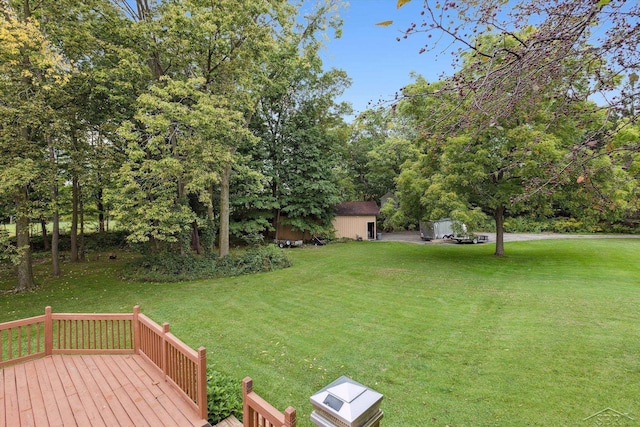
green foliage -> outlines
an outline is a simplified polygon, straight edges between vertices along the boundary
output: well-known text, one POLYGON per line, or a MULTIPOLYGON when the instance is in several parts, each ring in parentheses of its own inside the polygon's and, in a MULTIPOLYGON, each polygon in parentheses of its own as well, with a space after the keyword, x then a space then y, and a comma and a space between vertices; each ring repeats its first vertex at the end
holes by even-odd
MULTIPOLYGON (((260 138, 256 145, 242 147, 242 151, 251 159, 252 168, 263 175, 262 186, 254 193, 235 198, 238 207, 234 214, 234 221, 247 227, 252 225, 256 228, 250 231, 271 230, 274 223, 291 225, 293 229, 313 234, 324 234, 330 229, 334 206, 343 200, 338 183, 339 148, 344 143, 342 129, 343 123, 339 115, 342 111, 334 100, 350 82, 343 71, 335 70, 324 73, 318 67, 318 53, 306 48, 304 61, 311 61, 308 65, 298 68, 288 69, 289 84, 275 88, 260 100, 258 111, 250 124, 254 134, 260 138)), ((237 180, 235 184, 236 194, 246 186, 246 180, 237 180)), ((298 64, 301 59, 296 57, 292 66, 298 64)))
POLYGON ((209 278, 235 276, 275 270, 290 267, 292 263, 286 252, 274 245, 267 245, 253 248, 221 258, 213 254, 199 256, 190 253, 182 254, 175 252, 165 252, 146 255, 141 259, 132 262, 124 274, 131 279, 152 282, 175 282, 209 278))
MULTIPOLYGON (((400 113, 419 130, 429 130, 417 133, 413 143, 421 148, 415 158, 405 163, 397 180, 401 209, 408 216, 432 220, 447 217, 464 222, 473 229, 479 229, 488 216, 496 220, 496 232, 503 232, 498 226, 503 219, 524 215, 539 218, 558 216, 557 220, 543 222, 534 226, 519 227, 517 219, 509 224, 510 230, 526 228, 554 231, 596 231, 600 222, 616 222, 637 209, 637 179, 633 173, 634 156, 627 152, 616 152, 617 147, 627 145, 635 135, 633 127, 623 125, 619 136, 603 151, 597 142, 583 143, 609 125, 602 113, 589 113, 593 107, 588 101, 571 105, 571 115, 559 112, 559 106, 554 102, 525 103, 517 108, 512 116, 495 121, 479 129, 460 127, 454 132, 437 132, 444 120, 454 120, 455 114, 433 117, 434 100, 429 97, 413 97, 412 94, 438 90, 438 85, 432 85, 419 78, 404 91, 408 96, 399 107, 400 113), (576 218, 567 222, 563 217, 576 218)), ((459 109, 458 105, 443 97, 438 105, 459 109)), ((503 255, 503 248, 497 248, 496 255, 503 255)))
POLYGON ((128 141, 127 151, 128 159, 121 167, 117 185, 110 193, 110 199, 114 206, 114 215, 127 225, 130 232, 129 240, 133 242, 145 242, 151 240, 182 245, 182 236, 190 231, 197 214, 188 202, 188 195, 208 206, 212 202, 208 190, 217 180, 217 171, 222 163, 231 161, 222 141, 252 139, 251 134, 244 128, 241 113, 233 110, 225 98, 202 91, 204 81, 200 79, 191 79, 184 81, 166 78, 138 99, 139 110, 136 119, 145 126, 139 129, 131 123, 121 128, 121 133, 128 141))
MULTIPOLYGON (((548 218, 522 215, 506 219, 504 224, 505 232, 512 233, 612 233, 635 234, 640 233, 640 229, 637 222, 631 221, 618 222, 596 221, 589 217, 581 219, 570 217, 559 216, 548 218)), ((484 227, 478 228, 487 231, 492 231, 490 228, 484 227)))
POLYGON ((409 159, 413 159, 419 154, 415 146, 408 138, 414 133, 404 127, 402 121, 397 119, 389 110, 367 110, 359 115, 350 127, 351 134, 348 142, 343 150, 342 159, 345 174, 348 178, 347 185, 354 200, 378 200, 387 193, 396 191, 396 179, 400 172, 403 164, 409 159))
POLYGON ((243 403, 242 400, 242 383, 234 378, 224 374, 208 366, 207 371, 207 392, 208 414, 208 420, 211 425, 215 425, 225 419, 233 415, 240 420, 242 420, 243 403))
POLYGON ((18 265, 19 260, 18 252, 15 243, 15 239, 11 239, 8 232, 5 230, 0 230, 0 264, 9 263, 13 265, 18 265))
POLYGON ((414 229, 416 225, 415 221, 408 217, 403 210, 398 208, 397 203, 393 198, 389 198, 380 210, 380 216, 382 220, 382 229, 389 231, 396 231, 410 229, 414 229))
MULTIPOLYGON (((85 234, 85 249, 88 251, 100 251, 120 249, 124 249, 128 247, 127 237, 129 232, 122 230, 117 231, 112 231, 101 233, 89 233, 85 234)), ((31 245, 34 251, 44 251, 44 244, 42 235, 38 234, 31 237, 31 245)), ((70 238, 69 234, 61 234, 59 238, 59 250, 66 251, 70 250, 71 246, 70 238)), ((51 239, 50 234, 46 238, 51 239)))
MULTIPOLYGON (((195 222, 214 221, 213 204, 219 202, 216 231, 222 256, 228 252, 229 234, 240 236, 262 232, 271 228, 266 212, 271 213, 279 203, 262 174, 270 166, 260 167, 260 159, 248 167, 249 158, 239 148, 250 151, 257 140, 247 128, 261 101, 276 98, 284 93, 293 97, 303 93, 322 98, 315 103, 323 113, 332 108, 335 92, 329 87, 333 82, 324 82, 318 50, 321 46, 320 35, 331 27, 338 35, 340 22, 332 2, 305 9, 305 18, 295 19, 301 5, 282 0, 259 2, 248 0, 220 0, 215 3, 193 0, 182 2, 138 2, 148 18, 139 23, 140 38, 152 47, 145 57, 154 57, 150 64, 155 82, 138 97, 136 117, 120 128, 120 134, 128 143, 117 184, 112 192, 113 212, 127 224, 132 242, 149 242, 164 250, 185 251, 185 238, 195 222), (227 220, 233 211, 235 218, 227 228, 227 220), (310 81, 311 89, 299 90, 310 81)), ((325 75, 337 74, 343 79, 342 72, 330 72, 325 75)), ((317 206, 309 206, 308 211, 317 210, 317 206)))

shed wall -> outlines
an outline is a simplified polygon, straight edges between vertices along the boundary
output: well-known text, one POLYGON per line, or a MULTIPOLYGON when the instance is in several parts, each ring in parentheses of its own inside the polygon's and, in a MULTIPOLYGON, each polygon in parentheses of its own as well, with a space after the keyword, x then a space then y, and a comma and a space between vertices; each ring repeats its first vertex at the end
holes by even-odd
POLYGON ((364 239, 375 239, 377 230, 376 229, 376 216, 336 216, 332 222, 336 232, 336 238, 346 238, 357 239, 358 236, 364 239), (368 223, 372 222, 374 225, 374 232, 372 236, 368 236, 368 223))

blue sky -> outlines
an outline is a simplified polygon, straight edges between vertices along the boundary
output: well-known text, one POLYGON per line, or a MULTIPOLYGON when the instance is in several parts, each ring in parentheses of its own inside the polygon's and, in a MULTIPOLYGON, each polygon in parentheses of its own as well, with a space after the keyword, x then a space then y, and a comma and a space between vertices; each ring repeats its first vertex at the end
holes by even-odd
POLYGON ((430 81, 436 81, 442 72, 451 70, 451 57, 445 54, 439 55, 428 53, 418 54, 424 43, 426 35, 416 34, 402 40, 403 32, 412 22, 421 23, 422 1, 413 1, 398 9, 396 8, 397 0, 352 0, 348 9, 342 10, 340 14, 344 21, 342 38, 330 40, 322 55, 326 69, 333 68, 343 68, 352 79, 352 86, 346 90, 342 99, 351 103, 356 113, 366 110, 370 101, 374 104, 382 100, 392 100, 398 90, 412 81, 410 73, 415 72, 424 76, 430 81), (394 20, 393 24, 386 27, 378 26, 374 24, 387 20, 394 20), (396 41, 396 37, 401 37, 401 42, 396 41))

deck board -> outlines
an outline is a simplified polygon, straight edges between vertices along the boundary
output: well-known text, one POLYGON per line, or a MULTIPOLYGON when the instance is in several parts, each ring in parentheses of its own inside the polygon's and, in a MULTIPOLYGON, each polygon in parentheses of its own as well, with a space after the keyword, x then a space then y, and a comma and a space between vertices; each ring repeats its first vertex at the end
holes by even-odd
POLYGON ((93 379, 97 385, 105 402, 104 403, 110 407, 115 417, 120 425, 135 426, 135 425, 113 391, 109 386, 105 378, 96 363, 94 357, 88 356, 82 358, 93 379))
POLYGON ((25 367, 25 371, 28 389, 30 390, 31 406, 33 408, 34 424, 37 426, 45 426, 49 425, 48 418, 46 412, 41 409, 45 407, 44 399, 34 364, 27 364, 25 367))
POLYGON ((122 386, 113 373, 105 361, 98 355, 95 359, 96 365, 105 379, 107 384, 113 392, 118 402, 123 408, 131 422, 135 426, 148 426, 149 424, 146 420, 143 415, 137 407, 136 403, 133 399, 122 386))
MULTIPOLYGON (((88 418, 91 426, 94 427, 108 427, 102 418, 101 414, 97 407, 95 402, 84 382, 78 368, 75 363, 76 357, 63 357, 61 359, 66 367, 70 380, 74 385, 79 402, 82 406, 84 412, 88 418)), ((74 400, 76 406, 79 404, 74 400)))
POLYGON ((5 402, 5 409, 6 426, 16 426, 20 425, 20 414, 18 408, 18 402, 15 375, 15 369, 9 369, 4 376, 4 382, 5 388, 4 392, 5 402))
MULTIPOLYGON (((144 381, 147 386, 147 392, 151 394, 159 403, 163 407, 163 411, 167 413, 168 427, 185 423, 197 423, 197 416, 193 415, 193 410, 185 400, 181 399, 174 401, 172 405, 167 404, 167 399, 172 385, 162 380, 162 375, 159 370, 147 363, 142 358, 136 359, 128 359, 126 360, 140 380, 148 378, 152 381, 144 381)), ((148 396, 149 400, 153 397, 148 396)))
POLYGON ((241 427, 244 425, 234 416, 230 416, 219 423, 214 426, 216 427, 241 427))
POLYGON ((164 380, 162 373, 138 355, 79 355, 67 356, 55 355, 18 364, 0 369, 0 427, 38 427, 109 426, 179 426, 202 427, 208 425, 172 386, 164 380))
MULTIPOLYGON (((29 413, 31 409, 31 402, 30 398, 29 391, 27 384, 26 374, 24 365, 17 365, 15 372, 15 377, 17 392, 17 398, 18 406, 21 416, 20 415, 21 420, 26 417, 29 413)), ((33 425, 33 422, 27 424, 33 425)))
POLYGON ((61 417, 62 425, 65 427, 72 427, 77 424, 69 401, 64 393, 63 384, 61 380, 52 358, 48 357, 34 361, 39 367, 40 363, 44 372, 43 378, 45 374, 51 384, 51 388, 57 408, 61 417))
MULTIPOLYGON (((161 416, 156 415, 154 408, 158 409, 157 403, 154 397, 149 398, 144 392, 137 382, 134 382, 135 376, 126 366, 126 357, 119 364, 111 363, 107 364, 112 372, 135 403, 135 407, 139 410, 143 418, 152 426, 160 426, 165 425, 162 420, 166 418, 166 413, 161 414, 161 416)), ((103 359, 109 359, 105 355, 103 359)))
POLYGON ((178 410, 175 414, 172 414, 166 410, 160 401, 158 400, 159 396, 155 395, 149 388, 157 389, 154 380, 148 381, 143 381, 139 379, 137 366, 133 360, 134 359, 127 359, 119 367, 128 375, 129 379, 136 390, 147 402, 150 402, 150 410, 160 419, 154 425, 170 426, 171 425, 178 425, 188 422, 182 415, 178 410))

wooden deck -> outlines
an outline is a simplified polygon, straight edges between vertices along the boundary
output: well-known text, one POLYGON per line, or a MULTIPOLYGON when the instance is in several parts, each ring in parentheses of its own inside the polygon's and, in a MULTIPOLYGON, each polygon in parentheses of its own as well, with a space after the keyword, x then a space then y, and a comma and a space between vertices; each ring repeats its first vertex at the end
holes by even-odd
MULTIPOLYGON (((44 315, 0 323, 0 427, 47 426, 166 426, 211 427, 206 419, 208 412, 207 396, 206 351, 204 347, 194 350, 169 332, 169 323, 159 325, 146 316, 135 306, 132 313, 53 313, 51 307, 46 307, 44 315)), ((253 381, 248 376, 242 383, 244 425, 248 427, 296 427, 296 410, 289 406, 283 414, 253 391, 253 381)), ((220 425, 226 427, 243 425, 231 416, 220 425)))
POLYGON ((0 369, 0 427, 42 426, 193 426, 198 427, 209 426, 207 421, 198 417, 197 413, 174 388, 164 380, 161 372, 139 355, 54 355, 6 367, 0 369))

